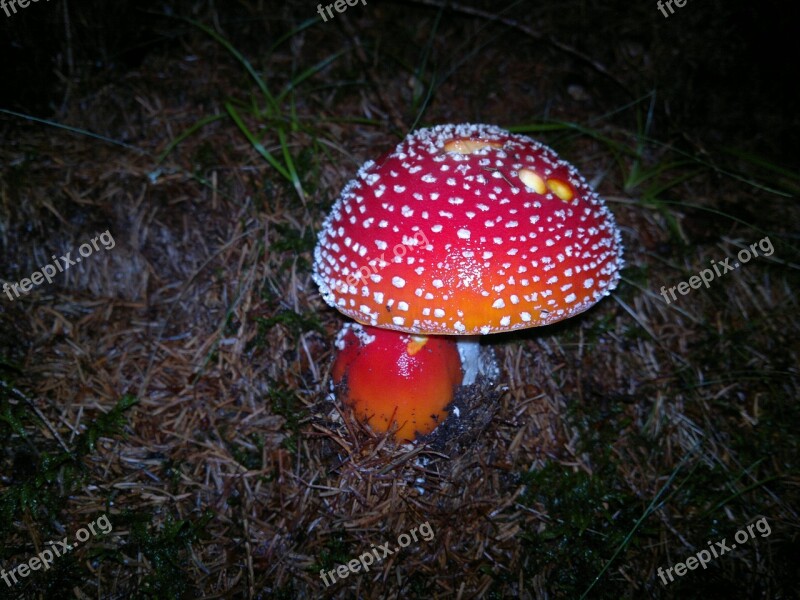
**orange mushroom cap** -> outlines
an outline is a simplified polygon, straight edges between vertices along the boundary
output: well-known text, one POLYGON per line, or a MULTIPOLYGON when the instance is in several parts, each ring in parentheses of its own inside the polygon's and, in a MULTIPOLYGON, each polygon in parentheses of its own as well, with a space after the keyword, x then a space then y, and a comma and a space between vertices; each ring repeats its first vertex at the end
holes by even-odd
POLYGON ((347 322, 337 337, 336 344, 339 351, 332 368, 333 382, 343 390, 341 398, 346 405, 353 409, 357 417, 367 423, 377 432, 386 432, 396 423, 395 437, 399 440, 413 440, 417 435, 429 433, 447 417, 446 407, 452 400, 462 377, 460 358, 454 341, 450 338, 417 336, 347 322))

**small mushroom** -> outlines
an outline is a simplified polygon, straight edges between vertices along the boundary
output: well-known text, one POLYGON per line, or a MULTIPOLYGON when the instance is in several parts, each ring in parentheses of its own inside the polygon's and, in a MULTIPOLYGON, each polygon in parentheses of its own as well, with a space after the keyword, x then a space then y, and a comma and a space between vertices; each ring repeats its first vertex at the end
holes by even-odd
POLYGON ((615 288, 623 262, 620 233, 608 208, 573 166, 558 157, 552 149, 530 138, 488 124, 442 125, 415 131, 377 162, 368 161, 345 187, 326 220, 315 251, 314 279, 327 303, 362 324, 419 335, 456 335, 464 367, 464 385, 474 382, 478 373, 491 368, 479 362, 478 336, 550 324, 584 312, 615 288))
POLYGON ((455 343, 452 339, 439 336, 430 337, 413 335, 347 322, 337 336, 336 345, 338 352, 332 368, 333 381, 343 402, 353 410, 358 418, 367 423, 377 432, 386 432, 396 423, 395 437, 399 440, 413 440, 416 436, 430 433, 447 415, 445 408, 453 399, 455 390, 462 380, 461 363, 455 343))

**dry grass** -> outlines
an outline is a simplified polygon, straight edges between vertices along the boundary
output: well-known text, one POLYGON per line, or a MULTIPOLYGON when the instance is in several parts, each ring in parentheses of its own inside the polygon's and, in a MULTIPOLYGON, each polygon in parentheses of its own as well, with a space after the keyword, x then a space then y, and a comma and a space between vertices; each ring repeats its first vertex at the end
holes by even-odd
MULTIPOLYGON (((587 597, 797 597, 798 505, 798 259, 794 201, 718 170, 744 172, 775 189, 792 189, 798 178, 723 155, 722 148, 741 142, 723 120, 704 129, 680 129, 687 120, 659 102, 652 130, 635 121, 648 102, 621 109, 650 89, 671 54, 672 39, 642 43, 630 16, 616 22, 621 32, 606 45, 611 20, 583 39, 596 9, 581 3, 560 16, 553 5, 504 15, 506 23, 457 10, 438 22, 435 8, 400 2, 353 7, 335 22, 306 29, 269 54, 271 40, 313 15, 313 7, 287 4, 274 12, 253 4, 215 13, 198 3, 196 17, 221 29, 278 91, 295 74, 342 49, 344 54, 285 98, 286 122, 296 126, 288 143, 306 187, 305 201, 254 150, 232 122, 223 118, 182 141, 160 166, 153 158, 196 121, 219 112, 230 97, 247 104, 257 90, 238 62, 196 28, 158 20, 168 44, 154 48, 139 66, 101 76, 77 75, 53 120, 131 143, 144 153, 16 118, 0 116, 0 228, 1 276, 12 283, 107 228, 117 242, 19 301, 0 300, 1 495, 30 484, 38 498, 7 513, 0 564, 8 570, 106 511, 115 529, 13 587, 0 583, 0 597, 373 598, 574 598, 602 576, 587 597), (591 125, 589 136, 570 129, 541 134, 598 185, 624 231, 627 265, 621 288, 597 307, 567 323, 489 340, 502 364, 501 380, 459 398, 475 417, 470 426, 418 446, 396 446, 361 427, 328 396, 332 340, 343 319, 324 305, 309 275, 315 233, 337 193, 362 162, 390 148, 416 118, 433 73, 438 79, 422 122, 479 121, 518 126, 550 119, 591 125), (655 574, 763 515, 773 531, 665 588, 655 574), (434 541, 414 543, 370 570, 327 588, 318 575, 425 522, 435 531, 434 541), (658 293, 767 235, 776 249, 668 306, 658 293), (123 434, 110 429, 83 455, 76 450, 89 424, 127 394, 139 401, 125 412, 123 434), (45 482, 46 457, 68 448, 79 465, 45 482), (626 186, 636 162, 662 171, 644 184, 626 186), (693 156, 686 165, 667 168, 675 150, 693 156), (427 69, 418 73, 428 43, 427 69)), ((279 156, 274 122, 249 116, 247 122, 279 156)), ((665 27, 654 8, 637 12, 651 30, 665 27)), ((770 149, 769 131, 748 150, 770 149)), ((680 87, 662 92, 674 100, 680 87)))

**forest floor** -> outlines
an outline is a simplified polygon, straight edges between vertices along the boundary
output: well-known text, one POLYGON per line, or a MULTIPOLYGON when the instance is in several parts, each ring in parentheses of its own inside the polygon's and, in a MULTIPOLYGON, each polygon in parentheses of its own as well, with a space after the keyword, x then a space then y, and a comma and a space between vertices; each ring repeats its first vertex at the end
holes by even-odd
POLYGON ((798 220, 800 117, 770 55, 797 37, 790 27, 741 3, 688 3, 666 19, 653 4, 601 3, 457 3, 443 9, 436 0, 359 3, 323 23, 311 3, 236 2, 222 10, 210 2, 137 3, 90 1, 75 11, 67 4, 34 4, 0 24, 10 42, 0 116, 0 282, 15 283, 106 231, 91 255, 19 298, 0 296, 0 578, 0 598, 798 598, 800 351, 798 220), (502 366, 499 381, 462 405, 482 404, 479 415, 452 437, 438 436, 433 444, 400 445, 370 432, 329 396, 333 337, 346 319, 323 302, 310 275, 317 232, 341 189, 365 161, 380 156, 416 127, 447 122, 489 122, 542 140, 579 169, 606 201, 622 230, 626 264, 619 288, 590 311, 559 324, 484 338, 502 366), (319 575, 424 526, 431 534, 328 586, 319 575), (667 304, 661 292, 754 245, 760 256, 667 304), (32 558, 62 539, 80 542, 45 569, 25 573, 32 558), (731 550, 684 574, 675 566, 725 540, 731 550))

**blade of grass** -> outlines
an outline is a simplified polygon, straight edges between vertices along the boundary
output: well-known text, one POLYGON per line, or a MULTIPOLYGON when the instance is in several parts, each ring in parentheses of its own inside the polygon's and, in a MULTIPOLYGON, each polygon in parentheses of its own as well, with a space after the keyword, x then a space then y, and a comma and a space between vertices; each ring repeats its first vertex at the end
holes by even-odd
POLYGON ((291 92, 307 79, 320 72, 326 68, 346 52, 342 50, 308 68, 303 71, 289 82, 284 90, 278 95, 276 99, 279 104, 286 96, 286 95, 291 92))
POLYGON ((147 151, 132 145, 80 128, 62 124, 51 120, 40 118, 6 109, 0 108, 0 113, 2 113, 21 118, 31 121, 44 124, 61 129, 82 135, 108 143, 122 147, 140 154, 150 155, 151 154, 147 151))
POLYGON ((601 578, 622 550, 626 547, 636 531, 644 521, 655 509, 660 497, 668 490, 678 473, 690 456, 692 456, 699 446, 700 442, 699 439, 694 447, 684 456, 675 468, 667 481, 652 500, 647 508, 642 515, 637 521, 600 572, 581 596, 579 600, 583 600, 601 578))
POLYGON ((625 183, 625 189, 630 190, 634 189, 646 181, 659 176, 671 169, 677 169, 692 164, 692 161, 684 160, 661 163, 651 168, 642 168, 638 161, 634 164, 628 177, 625 183))
POLYGON ((738 490, 729 496, 725 498, 713 507, 701 515, 705 517, 705 516, 717 510, 742 495, 748 492, 758 488, 770 482, 777 480, 785 479, 786 475, 778 475, 770 476, 762 480, 753 483, 747 486, 743 490, 738 490))
POLYGON ((293 181, 293 175, 282 165, 275 158, 263 145, 250 130, 244 122, 236 109, 231 102, 226 102, 224 106, 236 125, 242 132, 256 151, 287 180, 293 181))
POLYGON ((182 133, 171 142, 167 146, 158 156, 156 162, 161 163, 178 144, 198 131, 203 127, 211 123, 225 118, 225 115, 221 114, 217 114, 213 115, 210 115, 201 119, 182 133))
POLYGON ((739 149, 729 148, 723 148, 722 152, 736 157, 758 167, 785 178, 781 183, 789 189, 787 191, 795 195, 800 193, 800 174, 773 163, 753 154, 739 149))
POLYGON ((228 40, 206 25, 197 21, 190 19, 184 19, 188 22, 206 33, 228 50, 244 67, 256 83, 262 94, 266 100, 275 111, 278 112, 278 105, 274 97, 269 90, 267 84, 254 68, 248 59, 235 48, 228 40))
POLYGON ((800 181, 800 175, 798 173, 774 164, 764 159, 749 152, 733 148, 723 148, 723 151, 753 164, 795 180, 800 181))
POLYGON ((697 168, 677 177, 671 179, 661 184, 655 184, 647 189, 643 195, 644 198, 656 199, 659 196, 668 190, 701 174, 705 169, 697 168))
POLYGON ((302 188, 296 168, 292 157, 289 151, 289 147, 285 132, 283 128, 279 126, 278 131, 279 140, 285 164, 288 168, 289 178, 301 199, 301 201, 305 206, 305 194, 302 188))
POLYGON ((295 35, 315 24, 320 22, 320 18, 316 17, 312 17, 304 21, 294 29, 279 37, 266 52, 267 56, 271 55, 281 44, 290 39, 295 35))

